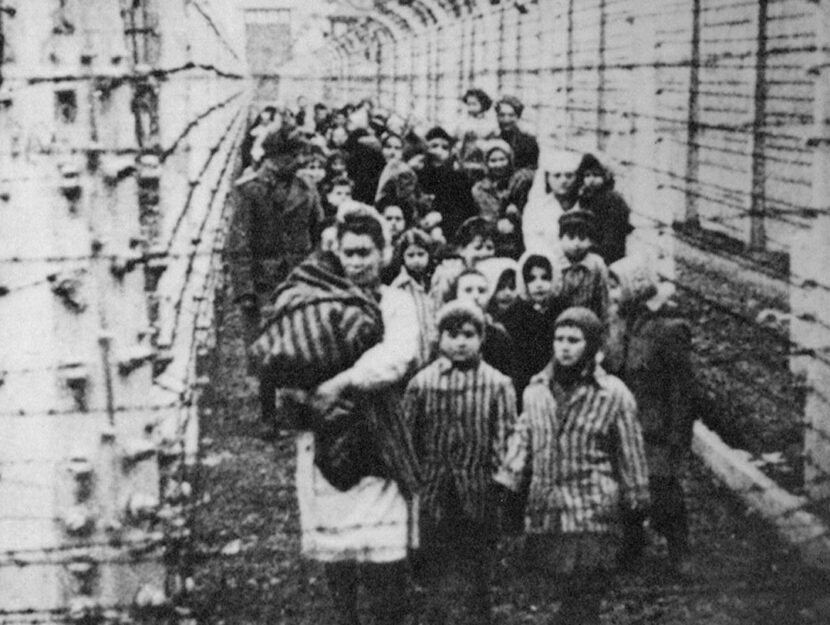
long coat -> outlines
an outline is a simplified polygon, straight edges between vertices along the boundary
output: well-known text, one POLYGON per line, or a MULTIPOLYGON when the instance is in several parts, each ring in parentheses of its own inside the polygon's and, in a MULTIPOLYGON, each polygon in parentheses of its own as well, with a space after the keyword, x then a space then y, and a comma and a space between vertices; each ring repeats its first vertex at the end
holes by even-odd
POLYGON ((241 207, 248 219, 248 237, 252 258, 259 260, 275 260, 286 264, 285 275, 314 249, 313 233, 323 218, 323 211, 317 189, 311 181, 294 173, 294 168, 280 170, 267 159, 255 176, 238 184, 241 207))
POLYGON ((695 418, 694 401, 695 392, 693 371, 691 361, 691 328, 686 320, 666 310, 653 312, 644 307, 635 317, 629 320, 623 344, 622 365, 618 374, 630 389, 637 401, 651 474, 668 476, 675 475, 690 446, 693 422, 695 418))

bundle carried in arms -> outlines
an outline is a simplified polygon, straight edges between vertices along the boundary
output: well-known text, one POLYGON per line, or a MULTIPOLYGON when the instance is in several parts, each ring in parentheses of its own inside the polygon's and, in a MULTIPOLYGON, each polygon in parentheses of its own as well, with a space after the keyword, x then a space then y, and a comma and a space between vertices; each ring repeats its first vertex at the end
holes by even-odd
POLYGON ((315 462, 327 480, 338 489, 347 490, 368 475, 394 478, 405 492, 412 493, 416 487, 417 471, 412 443, 402 415, 395 389, 352 392, 341 405, 341 410, 325 415, 316 414, 301 398, 320 384, 354 365, 363 353, 383 339, 384 327, 378 301, 345 278, 336 255, 324 252, 312 256, 295 268, 274 294, 272 311, 251 351, 261 364, 261 376, 272 376, 279 388, 289 391, 285 395, 295 398, 293 424, 300 429, 312 429, 316 436, 315 462))

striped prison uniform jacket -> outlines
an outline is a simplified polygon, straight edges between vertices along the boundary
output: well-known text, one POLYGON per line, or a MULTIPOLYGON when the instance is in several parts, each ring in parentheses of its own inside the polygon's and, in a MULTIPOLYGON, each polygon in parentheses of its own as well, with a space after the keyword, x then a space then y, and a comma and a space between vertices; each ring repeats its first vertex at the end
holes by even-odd
POLYGON ((648 504, 648 472, 641 429, 637 418, 634 398, 623 382, 598 368, 585 376, 569 393, 553 380, 553 367, 549 367, 532 379, 523 396, 523 411, 509 440, 504 471, 497 480, 517 490, 529 468, 531 476, 526 522, 527 530, 532 533, 609 533, 617 530, 622 506, 635 510, 644 510, 648 504))
POLYGON ((571 307, 581 306, 592 310, 607 328, 609 303, 608 286, 608 270, 602 258, 593 252, 589 252, 583 259, 575 263, 571 263, 564 255, 560 261, 562 268, 562 285, 559 297, 561 301, 561 311, 571 307))
POLYGON ((490 508, 493 479, 504 457, 506 439, 516 421, 516 399, 511 379, 482 361, 467 369, 457 367, 446 357, 442 356, 420 371, 410 382, 405 393, 404 408, 407 421, 412 429, 413 439, 422 474, 422 513, 436 524, 454 512, 448 508, 454 500, 458 502, 461 514, 470 520, 488 524, 496 519, 496 511, 490 508))
POLYGON ((342 275, 338 260, 330 253, 325 252, 310 257, 296 268, 274 293, 274 300, 261 334, 249 350, 252 355, 259 358, 265 375, 275 376, 278 386, 311 389, 354 364, 362 353, 382 340, 384 330, 381 312, 377 300, 354 285, 342 275))

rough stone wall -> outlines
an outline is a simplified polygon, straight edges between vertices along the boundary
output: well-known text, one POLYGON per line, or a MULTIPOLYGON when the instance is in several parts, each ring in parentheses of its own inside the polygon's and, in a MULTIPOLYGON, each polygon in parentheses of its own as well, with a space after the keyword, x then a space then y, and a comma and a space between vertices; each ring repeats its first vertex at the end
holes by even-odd
POLYGON ((1 0, 0 15, 0 425, 0 622, 158 616, 186 586, 180 549, 187 537, 188 468, 196 454, 201 369, 211 343, 212 292, 223 271, 218 261, 228 218, 223 212, 248 97, 242 60, 223 23, 231 4, 206 0, 1 0))

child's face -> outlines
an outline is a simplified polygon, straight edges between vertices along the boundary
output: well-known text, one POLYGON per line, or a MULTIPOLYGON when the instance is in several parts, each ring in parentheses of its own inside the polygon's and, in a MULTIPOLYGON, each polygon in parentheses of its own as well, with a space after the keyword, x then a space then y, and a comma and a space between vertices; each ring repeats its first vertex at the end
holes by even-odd
POLYGON ((595 170, 589 170, 584 174, 583 181, 583 185, 586 190, 592 191, 597 189, 603 185, 605 180, 602 172, 595 170))
POLYGON ((404 265, 409 272, 416 275, 421 275, 426 271, 429 260, 429 256, 427 250, 417 245, 411 245, 404 251, 403 258, 404 265))
POLYGON ((554 357, 557 364, 566 367, 571 367, 579 364, 583 358, 587 345, 584 335, 581 329, 573 326, 561 326, 555 330, 553 345, 554 357))
POLYGON ((468 267, 472 267, 481 260, 493 257, 495 253, 495 246, 493 240, 489 238, 485 239, 477 235, 467 245, 460 249, 459 253, 468 267))
POLYGON ((393 239, 400 235, 405 230, 406 225, 402 209, 398 206, 388 206, 383 210, 383 215, 389 227, 390 235, 393 239))
POLYGON ((591 246, 591 241, 589 237, 583 233, 576 233, 568 232, 561 235, 561 244, 564 255, 571 261, 578 261, 585 257, 591 246))
POLYGON ((346 200, 351 198, 351 187, 347 185, 339 185, 333 187, 326 197, 329 204, 334 207, 338 207, 346 200))
POLYGON ((320 183, 326 175, 324 162, 317 159, 312 159, 302 167, 299 171, 311 178, 315 185, 320 183))
POLYGON ((472 116, 477 115, 482 111, 482 105, 478 98, 474 96, 469 95, 464 102, 466 106, 468 114, 472 116))
POLYGON ((441 333, 439 346, 441 353, 449 359, 455 364, 463 364, 469 362, 477 357, 481 349, 482 339, 475 326, 469 322, 465 322, 458 328, 445 330, 441 333))
POLYGON ((571 193, 575 184, 576 178, 576 172, 572 170, 570 171, 556 171, 548 172, 547 177, 548 184, 551 189, 553 194, 557 196, 565 196, 571 193))
POLYGON ((501 311, 505 310, 511 306, 518 298, 515 277, 500 284, 500 288, 493 294, 493 301, 497 309, 501 311))
POLYGON ((460 276, 457 286, 457 298, 461 301, 468 301, 473 303, 483 310, 487 304, 487 295, 488 287, 487 280, 482 276, 471 274, 460 276))
POLYGON ((341 147, 345 144, 348 139, 348 134, 344 127, 338 126, 332 133, 331 137, 331 141, 336 147, 341 147))
POLYGON ((389 137, 384 143, 382 149, 382 153, 386 162, 402 158, 403 148, 401 140, 396 137, 389 137))
POLYGON ((505 103, 501 103, 497 110, 497 121, 499 126, 502 131, 509 131, 515 129, 518 125, 518 116, 515 109, 511 106, 505 103))
POLYGON ((504 235, 511 235, 516 231, 515 224, 509 219, 502 218, 498 220, 496 225, 498 233, 504 235))
POLYGON ((427 150, 429 155, 431 164, 435 167, 440 167, 449 160, 451 146, 447 140, 442 138, 436 137, 429 141, 427 150))
POLYGON ((500 179, 505 177, 509 174, 510 162, 507 154, 498 149, 494 149, 487 158, 487 168, 491 178, 500 179))
POLYGON ((337 158, 330 162, 329 168, 331 173, 333 177, 345 174, 347 170, 347 166, 345 160, 341 158, 337 158))
POLYGON ((530 271, 529 279, 526 286, 529 298, 535 304, 543 305, 548 302, 553 290, 552 276, 544 267, 532 267, 530 271))

